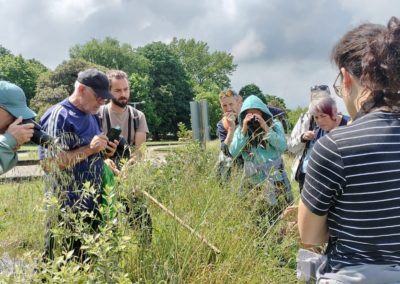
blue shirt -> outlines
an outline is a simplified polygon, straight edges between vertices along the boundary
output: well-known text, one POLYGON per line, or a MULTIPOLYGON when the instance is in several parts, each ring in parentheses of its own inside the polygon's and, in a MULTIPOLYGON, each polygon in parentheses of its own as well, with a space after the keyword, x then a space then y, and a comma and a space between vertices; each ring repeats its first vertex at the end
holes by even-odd
MULTIPOLYGON (((97 115, 86 114, 69 102, 68 98, 50 108, 42 117, 40 123, 45 131, 51 136, 56 137, 65 150, 73 150, 89 144, 95 135, 101 134, 99 119, 97 115)), ((63 170, 61 174, 50 172, 51 175, 55 180, 54 184, 63 199, 63 204, 70 207, 78 205, 82 210, 91 210, 95 208, 94 198, 99 198, 101 191, 101 185, 103 169, 103 160, 101 154, 99 153, 90 156, 68 169, 63 170), (88 181, 96 190, 96 196, 91 195, 82 197, 82 189, 88 181)), ((52 155, 51 151, 40 147, 40 160, 52 155)))

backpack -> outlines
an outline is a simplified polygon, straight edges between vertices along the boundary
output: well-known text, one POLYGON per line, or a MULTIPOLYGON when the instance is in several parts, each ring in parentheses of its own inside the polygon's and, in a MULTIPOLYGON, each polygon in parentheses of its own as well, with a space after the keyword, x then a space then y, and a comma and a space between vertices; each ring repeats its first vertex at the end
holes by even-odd
MULTIPOLYGON (((131 126, 132 120, 133 122, 133 127, 136 134, 139 124, 139 114, 137 110, 133 107, 128 105, 129 114, 128 121, 128 134, 127 141, 130 146, 131 144, 131 126), (133 121, 132 119, 133 116, 133 121)), ((106 119, 106 124, 107 129, 107 133, 111 127, 110 116, 109 111, 107 106, 103 107, 103 111, 101 120, 104 119, 106 119)), ((135 141, 133 141, 132 145, 134 145, 135 141)), ((102 125, 102 121, 101 121, 101 125, 102 125)))

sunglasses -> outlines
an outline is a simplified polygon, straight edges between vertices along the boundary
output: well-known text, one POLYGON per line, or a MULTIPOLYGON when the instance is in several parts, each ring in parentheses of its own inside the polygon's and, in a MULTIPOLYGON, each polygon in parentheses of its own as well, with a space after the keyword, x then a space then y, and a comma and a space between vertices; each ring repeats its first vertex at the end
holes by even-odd
POLYGON ((310 88, 311 92, 318 91, 325 91, 329 90, 329 87, 326 85, 316 85, 314 86, 313 86, 310 88))
POLYGON ((222 91, 219 95, 219 98, 228 97, 238 96, 237 93, 232 90, 224 90, 226 91, 222 91))

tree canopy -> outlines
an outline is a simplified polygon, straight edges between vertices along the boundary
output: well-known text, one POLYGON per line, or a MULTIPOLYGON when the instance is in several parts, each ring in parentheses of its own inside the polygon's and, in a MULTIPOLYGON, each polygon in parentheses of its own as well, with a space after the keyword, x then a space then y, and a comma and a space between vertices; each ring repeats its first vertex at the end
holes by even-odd
POLYGON ((233 63, 233 56, 229 53, 217 51, 211 53, 207 43, 200 41, 181 39, 174 38, 170 45, 172 49, 178 56, 190 79, 192 85, 195 89, 199 87, 205 91, 212 91, 225 89, 230 86, 230 80, 229 76, 236 70, 237 65, 233 63))
POLYGON ((189 103, 193 98, 193 91, 189 83, 189 79, 181 63, 176 55, 166 44, 159 42, 155 42, 138 49, 138 52, 147 58, 151 62, 149 75, 152 79, 149 83, 150 90, 149 93, 149 103, 153 103, 157 114, 159 125, 152 129, 153 137, 156 140, 162 137, 166 137, 169 133, 176 135, 178 128, 178 123, 182 122, 188 125, 190 121, 190 107, 189 103))
POLYGON ((36 60, 33 59, 29 60, 24 59, 21 55, 15 56, 7 52, 3 49, 0 53, 4 54, 0 57, 0 80, 5 80, 13 83, 17 85, 22 88, 26 95, 28 104, 35 95, 36 86, 40 75, 46 72, 47 68, 42 64, 36 60))
POLYGON ((112 69, 122 70, 129 74, 134 73, 148 73, 149 64, 148 60, 139 54, 128 44, 120 44, 119 41, 110 37, 106 37, 103 41, 95 39, 93 39, 82 45, 76 45, 70 48, 70 55, 71 59, 76 59, 80 58, 93 63, 112 69))
POLYGON ((65 61, 57 67, 54 71, 46 73, 38 80, 36 94, 31 103, 32 108, 37 111, 39 118, 51 106, 61 101, 70 95, 74 89, 74 84, 80 71, 90 68, 96 68, 102 71, 106 72, 106 68, 102 66, 91 63, 81 59, 71 59, 73 60, 65 61))

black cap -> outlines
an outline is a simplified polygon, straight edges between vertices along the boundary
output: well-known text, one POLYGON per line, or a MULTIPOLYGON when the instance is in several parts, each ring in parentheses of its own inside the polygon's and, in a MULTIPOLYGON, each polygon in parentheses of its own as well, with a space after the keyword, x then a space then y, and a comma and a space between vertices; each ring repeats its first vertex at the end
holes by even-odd
POLYGON ((96 69, 88 69, 83 71, 79 72, 78 76, 77 81, 84 85, 89 87, 93 89, 97 96, 102 98, 105 99, 111 99, 113 98, 111 92, 110 94, 109 85, 109 81, 106 75, 102 72, 96 69))

